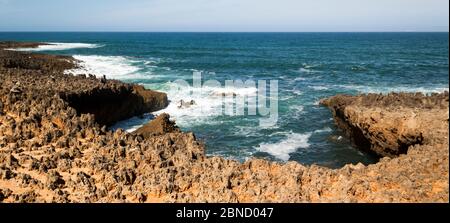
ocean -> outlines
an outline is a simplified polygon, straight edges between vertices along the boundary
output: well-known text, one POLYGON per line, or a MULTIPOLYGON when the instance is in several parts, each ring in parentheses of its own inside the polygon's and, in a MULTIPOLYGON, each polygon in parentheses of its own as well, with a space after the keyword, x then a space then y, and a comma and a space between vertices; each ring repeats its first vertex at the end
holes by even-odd
MULTIPOLYGON (((449 91, 449 54, 448 33, 86 33, 0 33, 0 40, 50 42, 56 45, 24 50, 42 53, 71 55, 80 61, 83 69, 70 71, 75 74, 88 72, 100 76, 105 75, 110 79, 117 79, 125 82, 142 84, 147 88, 166 92, 171 102, 168 108, 154 114, 169 113, 183 131, 191 131, 207 145, 207 154, 244 161, 252 157, 263 158, 280 162, 295 161, 305 164, 315 164, 335 168, 351 163, 371 164, 377 162, 377 158, 353 148, 340 130, 335 127, 330 110, 318 104, 320 99, 339 94, 403 92, 421 92, 428 93, 449 91), (173 84, 180 79, 192 82, 192 72, 202 72, 204 80, 213 79, 223 83, 227 80, 278 80, 278 121, 275 126, 265 127, 259 126, 259 116, 231 116, 223 114, 205 115, 209 111, 222 106, 224 102, 211 95, 226 93, 244 95, 253 93, 256 89, 248 88, 209 88, 201 94, 191 96, 188 90, 174 91, 173 84), (180 100, 188 101, 194 100, 195 104, 187 108, 177 108, 180 100)), ((146 115, 117 123, 112 129, 121 128, 131 131, 150 120, 153 115, 146 115)))

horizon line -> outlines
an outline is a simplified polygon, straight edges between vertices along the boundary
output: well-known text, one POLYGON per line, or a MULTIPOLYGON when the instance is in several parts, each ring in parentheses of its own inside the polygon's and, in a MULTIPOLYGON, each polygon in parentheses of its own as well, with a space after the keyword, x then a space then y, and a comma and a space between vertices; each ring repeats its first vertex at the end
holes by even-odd
POLYGON ((5 30, 0 30, 0 33, 449 33, 449 31, 418 31, 413 30, 409 31, 392 31, 394 30, 388 31, 116 31, 79 31, 75 30, 65 31, 50 31, 46 30, 40 31, 29 31, 23 30, 19 31, 5 30))

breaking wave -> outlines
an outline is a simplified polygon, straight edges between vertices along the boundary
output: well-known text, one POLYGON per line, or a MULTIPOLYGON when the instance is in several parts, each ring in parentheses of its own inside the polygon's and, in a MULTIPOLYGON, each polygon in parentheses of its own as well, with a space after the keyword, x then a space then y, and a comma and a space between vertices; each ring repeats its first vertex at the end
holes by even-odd
POLYGON ((39 45, 38 47, 34 48, 21 48, 9 49, 7 50, 22 51, 28 51, 32 52, 41 51, 58 51, 74 49, 81 48, 98 48, 104 46, 102 45, 97 44, 79 43, 66 43, 48 42, 50 43, 44 43, 49 45, 39 45))
POLYGON ((285 139, 275 143, 263 143, 258 146, 260 147, 254 148, 259 151, 268 153, 273 156, 281 160, 286 161, 290 160, 290 154, 295 152, 300 148, 307 148, 311 145, 307 142, 311 136, 311 133, 302 134, 298 133, 292 133, 292 132, 287 134, 285 139))

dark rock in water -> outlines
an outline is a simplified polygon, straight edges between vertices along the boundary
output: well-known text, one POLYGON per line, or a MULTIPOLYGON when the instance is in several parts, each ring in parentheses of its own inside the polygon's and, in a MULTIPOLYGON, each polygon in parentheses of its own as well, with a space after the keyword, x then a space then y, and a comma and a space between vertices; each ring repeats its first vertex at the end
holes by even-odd
POLYGON ((179 128, 176 126, 175 122, 171 121, 169 115, 165 113, 163 113, 147 124, 135 131, 133 134, 143 136, 144 138, 148 138, 152 136, 165 134, 166 133, 180 132, 179 128))
POLYGON ((104 84, 108 83, 107 82, 106 75, 103 75, 101 79, 101 83, 104 84))
POLYGON ((192 100, 188 102, 183 101, 185 100, 180 100, 179 105, 177 107, 180 109, 189 108, 194 105, 196 105, 196 102, 193 100, 192 100))

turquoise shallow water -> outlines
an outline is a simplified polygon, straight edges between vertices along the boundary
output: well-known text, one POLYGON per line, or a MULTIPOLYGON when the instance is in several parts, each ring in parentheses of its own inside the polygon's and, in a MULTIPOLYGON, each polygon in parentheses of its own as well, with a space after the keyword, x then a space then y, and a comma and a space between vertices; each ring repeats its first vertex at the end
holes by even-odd
MULTIPOLYGON (((111 78, 142 84, 149 88, 167 92, 173 103, 167 110, 183 130, 195 132, 197 136, 206 142, 208 154, 243 160, 253 156, 281 161, 292 160, 307 164, 317 164, 333 167, 340 167, 347 163, 374 163, 376 159, 353 148, 334 125, 329 110, 316 104, 319 99, 340 93, 353 94, 371 92, 409 91, 440 92, 448 89, 448 33, 0 33, 0 40, 38 41, 62 43, 56 47, 38 49, 44 53, 74 55, 89 72, 99 75, 104 74, 111 78), (192 108, 185 110, 176 109, 175 101, 194 99, 198 103, 214 107, 219 102, 209 96, 222 90, 213 89, 205 95, 193 99, 184 92, 173 92, 169 83, 181 78, 191 82, 193 70, 203 71, 204 79, 229 80, 279 80, 279 119, 276 126, 268 128, 259 128, 257 116, 234 116, 218 115, 205 117, 200 109, 192 108)), ((131 129, 148 120, 135 118, 118 124, 116 127, 131 129)), ((250 89, 231 89, 230 91, 246 94, 250 89)))

